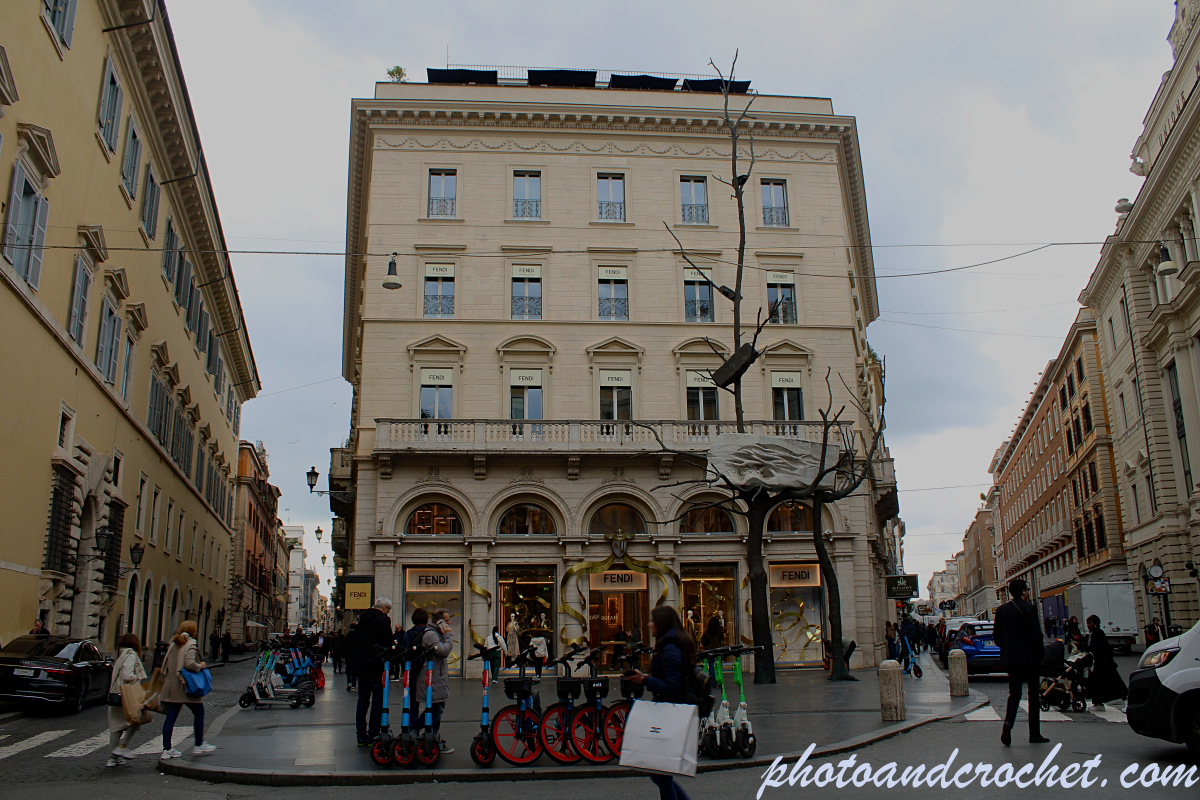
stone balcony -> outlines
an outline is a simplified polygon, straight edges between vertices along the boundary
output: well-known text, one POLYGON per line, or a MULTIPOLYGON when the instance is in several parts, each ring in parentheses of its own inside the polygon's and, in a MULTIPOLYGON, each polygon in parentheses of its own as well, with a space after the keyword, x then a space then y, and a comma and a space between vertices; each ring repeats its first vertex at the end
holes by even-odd
MULTIPOLYGON (((617 453, 656 452, 660 450, 659 439, 668 449, 702 452, 708 449, 719 434, 738 432, 734 421, 647 420, 643 421, 553 420, 538 421, 486 420, 376 419, 375 454, 428 452, 435 453, 460 452, 482 455, 504 453, 617 453)), ((746 433, 817 443, 821 441, 823 424, 819 421, 745 421, 746 433)), ((833 430, 830 439, 840 444, 840 435, 833 430)), ((848 434, 852 426, 843 425, 848 434)))

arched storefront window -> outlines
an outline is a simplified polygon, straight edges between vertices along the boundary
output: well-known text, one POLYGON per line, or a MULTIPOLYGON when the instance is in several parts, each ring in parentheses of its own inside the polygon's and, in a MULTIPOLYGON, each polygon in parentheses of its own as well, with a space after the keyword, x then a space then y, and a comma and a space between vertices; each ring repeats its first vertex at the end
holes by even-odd
POLYGON ((462 531, 461 523, 456 511, 448 505, 437 503, 431 503, 418 507, 410 517, 407 528, 407 535, 445 535, 462 536, 462 531))
POLYGON ((644 520, 638 511, 627 504, 616 503, 601 507, 592 517, 589 527, 589 534, 602 536, 619 530, 626 533, 643 534, 646 530, 644 520))
POLYGON ((730 533, 735 531, 734 522, 729 512, 721 508, 714 507, 694 508, 686 512, 680 521, 679 526, 680 533, 695 534, 707 534, 730 533))
POLYGON ((775 507, 767 521, 767 532, 808 532, 813 530, 811 509, 799 501, 787 501, 775 507))
POLYGON ((541 535, 554 536, 556 531, 554 520, 546 509, 536 504, 525 503, 516 505, 507 510, 501 518, 498 527, 499 536, 524 535, 541 535))

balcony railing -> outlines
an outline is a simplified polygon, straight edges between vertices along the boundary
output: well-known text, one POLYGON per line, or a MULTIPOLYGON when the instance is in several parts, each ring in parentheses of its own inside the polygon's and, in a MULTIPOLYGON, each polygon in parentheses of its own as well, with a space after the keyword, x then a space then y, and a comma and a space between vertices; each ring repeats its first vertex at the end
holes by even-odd
POLYGON ((599 298, 599 315, 601 319, 628 320, 628 300, 625 298, 599 298))
POLYGON ((540 219, 540 200, 514 200, 513 218, 517 218, 540 219))
POLYGON ((529 297, 515 296, 511 298, 511 307, 512 319, 541 319, 542 312, 541 307, 542 300, 541 297, 529 297))
POLYGON ((430 198, 428 216, 431 217, 449 217, 453 218, 455 215, 455 209, 456 199, 452 197, 447 198, 430 198))
POLYGON ((682 222, 692 224, 708 224, 708 208, 707 204, 682 204, 682 222))
POLYGON ((625 202, 603 201, 598 201, 598 220, 613 221, 625 221, 625 202))
POLYGON ((423 313, 425 318, 452 318, 454 313, 454 299, 453 295, 425 295, 424 300, 423 313))
POLYGON ((788 227, 788 210, 786 206, 778 207, 763 207, 763 226, 773 226, 788 227))
MULTIPOLYGON (((416 451, 569 452, 658 451, 658 438, 669 448, 705 451, 719 434, 737 432, 736 422, 730 421, 657 420, 640 422, 601 420, 450 420, 384 419, 376 419, 375 452, 416 451)), ((823 434, 820 421, 746 421, 745 433, 819 443, 823 434)), ((831 430, 831 442, 841 442, 840 433, 831 430)))
POLYGON ((713 322, 713 314, 713 307, 711 302, 707 300, 685 300, 685 312, 687 321, 713 322))
POLYGON ((775 304, 772 308, 770 322, 777 324, 796 324, 797 320, 796 306, 794 301, 782 301, 775 304))

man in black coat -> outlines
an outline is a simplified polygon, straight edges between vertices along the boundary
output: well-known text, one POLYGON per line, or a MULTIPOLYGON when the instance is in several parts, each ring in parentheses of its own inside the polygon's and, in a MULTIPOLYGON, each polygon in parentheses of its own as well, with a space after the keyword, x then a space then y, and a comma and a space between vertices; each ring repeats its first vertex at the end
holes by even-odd
POLYGON ((1001 652, 1001 665, 1007 670, 1009 677, 1009 696, 1001 737, 1002 744, 1010 746, 1012 731, 1021 699, 1023 686, 1028 686, 1028 707, 1030 743, 1045 743, 1049 740, 1040 734, 1039 669, 1044 656, 1044 648, 1040 620, 1036 609, 1028 598, 1028 584, 1020 578, 1010 581, 1009 590, 1011 600, 997 608, 994 624, 993 637, 1001 652))
POLYGON ((347 654, 348 665, 352 666, 357 679, 358 700, 355 719, 358 744, 367 747, 379 734, 382 712, 382 691, 383 658, 380 648, 389 650, 393 647, 392 628, 389 616, 392 604, 388 598, 380 597, 375 602, 374 607, 363 612, 358 619, 355 631, 348 643, 347 654))

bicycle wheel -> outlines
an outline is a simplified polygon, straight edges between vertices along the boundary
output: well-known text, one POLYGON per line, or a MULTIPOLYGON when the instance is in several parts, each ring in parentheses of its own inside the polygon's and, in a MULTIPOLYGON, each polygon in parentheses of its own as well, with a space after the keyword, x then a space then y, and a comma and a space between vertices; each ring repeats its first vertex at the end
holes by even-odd
POLYGON ((384 767, 389 766, 392 762, 391 748, 389 744, 382 741, 375 741, 370 748, 370 755, 372 760, 379 766, 384 767))
POLYGON ((615 757, 620 757, 625 721, 633 703, 627 699, 616 702, 607 709, 604 715, 603 731, 605 744, 615 757))
POLYGON ((494 762, 495 756, 495 749, 492 744, 490 736, 481 732, 474 737, 471 744, 470 754, 472 759, 477 766, 489 766, 494 762))
POLYGON ((431 734, 433 733, 428 733, 417 740, 415 751, 417 763, 424 767, 431 768, 436 766, 439 762, 441 753, 439 740, 431 734))
POLYGON ((391 745, 391 756, 393 761, 398 765, 405 767, 412 767, 415 757, 415 747, 410 737, 401 736, 400 738, 394 739, 391 745))
POLYGON ((576 764, 582 759, 572 745, 569 732, 571 710, 562 702, 550 705, 543 714, 539 733, 542 745, 547 755, 556 762, 562 764, 576 764))
POLYGON ((515 704, 504 708, 496 716, 491 725, 491 738, 497 754, 507 762, 514 765, 526 765, 535 761, 542 754, 542 746, 539 733, 539 720, 532 710, 519 711, 515 704))
POLYGON ((604 741, 603 726, 603 709, 598 710, 593 706, 583 706, 575 711, 571 718, 570 729, 570 738, 575 749, 583 759, 591 763, 600 764, 608 762, 614 757, 604 741))

